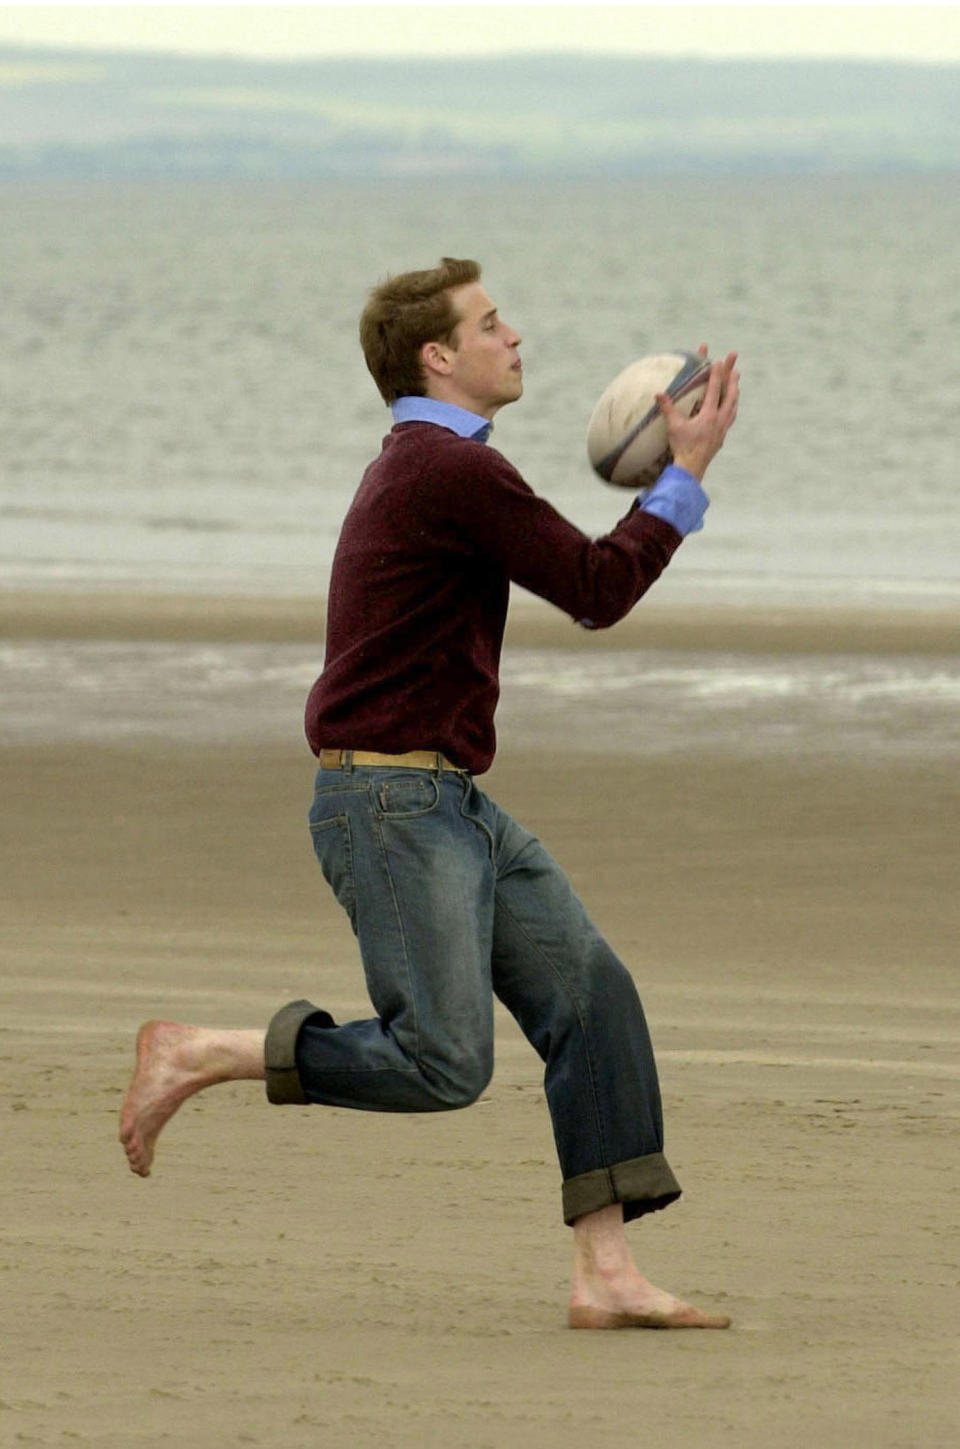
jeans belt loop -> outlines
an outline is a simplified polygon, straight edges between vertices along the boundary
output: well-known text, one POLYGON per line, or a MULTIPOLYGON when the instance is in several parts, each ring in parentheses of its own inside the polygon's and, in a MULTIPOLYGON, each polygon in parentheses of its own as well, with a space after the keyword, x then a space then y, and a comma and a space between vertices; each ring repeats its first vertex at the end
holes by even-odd
POLYGON ((341 757, 342 767, 348 772, 353 772, 354 766, 353 760, 354 752, 351 748, 341 751, 341 757))

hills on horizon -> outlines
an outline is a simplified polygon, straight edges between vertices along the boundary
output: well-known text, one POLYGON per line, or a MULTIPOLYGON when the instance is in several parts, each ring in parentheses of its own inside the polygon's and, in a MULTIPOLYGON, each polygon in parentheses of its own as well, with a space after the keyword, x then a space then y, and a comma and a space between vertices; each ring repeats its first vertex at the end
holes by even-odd
POLYGON ((262 61, 217 57, 0 47, 0 179, 275 178, 533 177, 732 172, 808 173, 956 170, 960 164, 960 67, 880 62, 676 59, 550 54, 390 60, 361 59, 262 61))

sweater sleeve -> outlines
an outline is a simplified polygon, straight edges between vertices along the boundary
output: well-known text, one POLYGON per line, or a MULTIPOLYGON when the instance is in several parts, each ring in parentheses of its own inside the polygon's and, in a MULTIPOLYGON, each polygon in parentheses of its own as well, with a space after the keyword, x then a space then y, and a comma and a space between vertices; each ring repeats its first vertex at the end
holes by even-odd
POLYGON ((575 621, 606 628, 623 618, 658 578, 682 540, 679 532, 668 522, 634 505, 609 534, 593 540, 563 517, 549 502, 537 496, 508 461, 492 448, 466 440, 460 446, 445 452, 444 466, 433 482, 441 492, 452 527, 479 553, 499 565, 514 582, 559 607, 575 621))

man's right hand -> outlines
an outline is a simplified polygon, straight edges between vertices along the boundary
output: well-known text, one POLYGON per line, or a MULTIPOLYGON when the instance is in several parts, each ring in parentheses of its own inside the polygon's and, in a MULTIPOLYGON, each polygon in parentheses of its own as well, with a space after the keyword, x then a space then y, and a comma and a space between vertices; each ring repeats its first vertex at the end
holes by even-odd
POLYGON ((724 361, 712 365, 705 395, 698 411, 691 418, 684 417, 666 394, 657 395, 657 400, 667 424, 668 442, 676 464, 701 481, 709 464, 723 445, 726 435, 736 418, 739 398, 739 374, 735 369, 737 355, 731 352, 724 361))

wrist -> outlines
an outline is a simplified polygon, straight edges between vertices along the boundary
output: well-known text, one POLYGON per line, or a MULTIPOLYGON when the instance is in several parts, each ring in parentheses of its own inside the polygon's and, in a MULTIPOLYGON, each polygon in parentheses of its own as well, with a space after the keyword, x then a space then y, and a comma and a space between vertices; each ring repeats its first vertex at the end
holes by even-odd
POLYGON ((684 470, 700 482, 706 470, 709 460, 705 458, 702 452, 681 450, 673 454, 673 463, 684 470))

